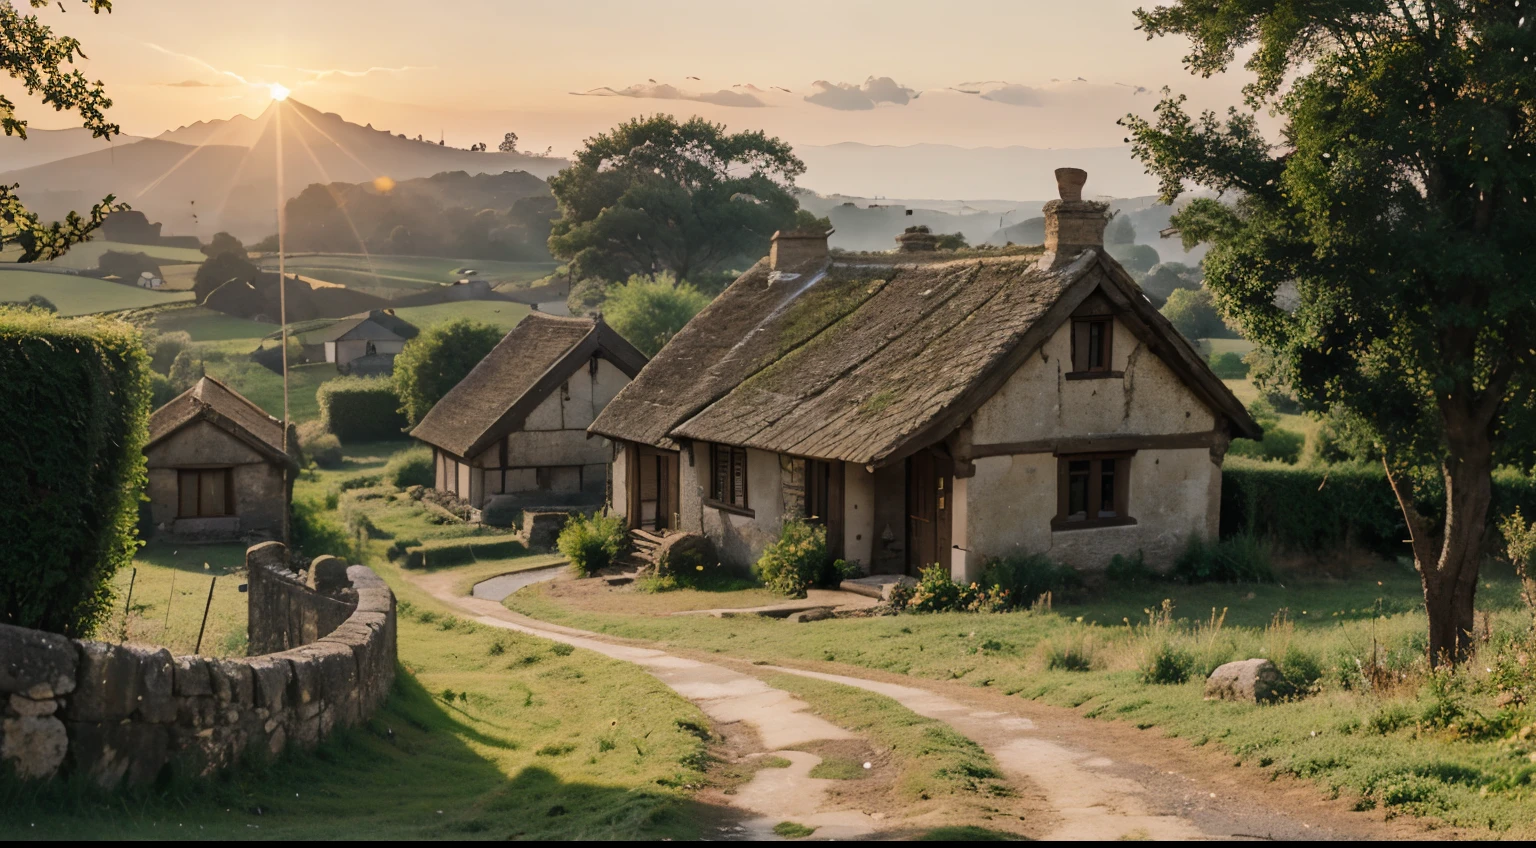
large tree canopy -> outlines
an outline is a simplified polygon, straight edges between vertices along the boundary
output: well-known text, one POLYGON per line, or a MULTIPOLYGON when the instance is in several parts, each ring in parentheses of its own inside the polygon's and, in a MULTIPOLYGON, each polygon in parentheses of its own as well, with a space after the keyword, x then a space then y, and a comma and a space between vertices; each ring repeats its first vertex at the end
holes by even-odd
MULTIPOLYGON (((77 39, 55 34, 34 15, 23 16, 11 3, 0 3, 0 69, 19 84, 22 90, 58 110, 75 110, 95 137, 108 138, 121 132, 119 127, 106 119, 105 112, 111 105, 101 82, 89 82, 80 70, 70 68, 77 58, 86 58, 77 39)), ((0 184, 0 251, 14 245, 20 248, 19 262, 53 260, 84 239, 101 224, 109 212, 126 208, 109 195, 84 217, 72 211, 63 222, 44 223, 24 205, 15 192, 18 184, 0 184)), ((7 136, 27 137, 27 121, 16 116, 14 102, 0 93, 0 127, 7 136)), ((81 0, 96 14, 111 12, 111 0, 81 0)), ((34 9, 50 5, 49 0, 25 0, 34 9)))
POLYGON ((1497 452, 1508 440, 1511 399, 1528 397, 1536 338, 1536 158, 1536 65, 1536 26, 1515 3, 1463 0, 1187 0, 1136 14, 1150 37, 1179 34, 1193 42, 1187 66, 1203 76, 1223 72, 1241 51, 1255 79, 1244 90, 1250 109, 1270 108, 1285 123, 1278 148, 1263 137, 1251 110, 1190 117, 1180 96, 1163 99, 1153 120, 1127 117, 1135 152, 1161 180, 1163 200, 1172 201, 1190 183, 1217 189, 1224 199, 1196 199, 1174 219, 1187 245, 1209 241, 1205 278, 1220 307, 1272 356, 1272 379, 1283 381, 1311 409, 1347 408, 1379 447, 1406 519, 1429 614, 1431 663, 1463 658, 1470 645, 1475 591, 1497 452))
POLYGON ((623 281, 636 274, 651 276, 670 271, 679 281, 720 268, 726 261, 765 254, 773 231, 793 226, 798 205, 791 192, 794 181, 806 168, 786 143, 759 132, 727 133, 724 126, 695 117, 682 124, 667 114, 629 121, 587 142, 571 166, 550 180, 561 214, 548 241, 552 254, 570 262, 577 276, 623 281))

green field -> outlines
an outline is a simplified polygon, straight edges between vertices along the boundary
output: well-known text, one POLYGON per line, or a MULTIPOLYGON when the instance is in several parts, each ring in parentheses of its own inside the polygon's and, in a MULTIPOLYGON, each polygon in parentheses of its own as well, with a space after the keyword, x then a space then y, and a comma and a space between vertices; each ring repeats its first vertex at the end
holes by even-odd
MULTIPOLYGON (((210 361, 205 363, 205 370, 208 375, 224 383, 277 418, 283 417, 283 380, 282 376, 242 357, 232 357, 223 361, 210 361)), ((320 418, 316 394, 322 382, 339 377, 334 364, 292 365, 289 371, 289 395, 292 420, 297 423, 320 418)))
POLYGON ((423 329, 437 323, 441 323, 460 318, 465 318, 509 330, 531 311, 527 305, 509 302, 467 301, 397 309, 397 316, 423 329))
MULTIPOLYGON (((255 322, 189 304, 156 311, 150 319, 150 325, 162 333, 186 331, 194 342, 211 342, 244 339, 256 340, 264 337, 279 329, 277 325, 255 322)), ((253 340, 251 348, 256 346, 253 340)))
POLYGON ((207 257, 197 249, 109 242, 93 240, 73 247, 64 256, 50 263, 58 267, 79 270, 86 270, 98 267, 100 257, 106 252, 141 253, 159 260, 162 264, 177 263, 201 264, 207 257))
POLYGON ((24 301, 31 295, 41 295, 53 303, 63 315, 78 315, 143 307, 192 299, 192 293, 187 291, 154 291, 93 278, 33 271, 0 269, 0 302, 24 301))
POLYGON ((169 648, 175 655, 193 654, 198 647, 199 630, 203 630, 201 648, 205 656, 244 656, 246 651, 247 595, 238 590, 243 582, 245 545, 238 543, 207 545, 179 545, 155 540, 139 551, 131 567, 122 569, 111 582, 117 600, 107 621, 102 625, 96 637, 106 641, 157 645, 169 648), (208 611, 206 630, 202 624, 205 607, 208 611))
MULTIPOLYGON (((476 277, 494 284, 508 282, 527 282, 547 276, 558 264, 551 262, 521 262, 385 255, 368 256, 360 254, 293 255, 286 262, 286 271, 384 295, 420 290, 462 279, 461 269, 475 269, 476 277)), ((268 257, 261 261, 261 267, 271 270, 277 267, 276 258, 268 257)))

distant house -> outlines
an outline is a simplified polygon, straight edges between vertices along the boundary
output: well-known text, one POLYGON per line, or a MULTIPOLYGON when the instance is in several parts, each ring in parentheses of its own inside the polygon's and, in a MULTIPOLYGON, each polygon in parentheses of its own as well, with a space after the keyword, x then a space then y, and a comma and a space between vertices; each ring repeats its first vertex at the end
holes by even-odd
POLYGON ((481 508, 496 498, 506 498, 517 507, 602 504, 612 450, 605 440, 587 437, 586 427, 645 364, 646 357, 599 319, 555 317, 533 312, 512 329, 490 353, 422 419, 410 435, 434 447, 436 487, 481 508))
POLYGON ((1152 565, 1169 564, 1191 536, 1217 534, 1223 456, 1232 437, 1259 437, 1259 427, 1185 339, 1148 303, 1131 277, 1103 249, 1107 206, 1080 199, 1083 172, 1061 171, 1062 199, 1047 204, 1045 248, 936 252, 934 236, 915 226, 900 236, 896 253, 828 254, 827 232, 778 232, 770 253, 692 320, 600 414, 589 430, 616 441, 611 508, 633 527, 701 532, 713 539, 724 559, 741 567, 756 560, 790 517, 825 524, 833 553, 877 573, 912 573, 938 562, 958 579, 974 580, 990 558, 1039 552, 1081 568, 1102 569, 1114 554, 1144 553, 1152 565))
POLYGON ((281 537, 298 463, 283 450, 283 423, 215 379, 204 376, 194 386, 151 414, 147 454, 149 507, 156 531, 181 539, 204 541, 281 537))
POLYGON ((418 334, 417 328, 386 310, 373 310, 337 322, 329 327, 305 335, 303 343, 308 351, 323 352, 324 361, 336 364, 339 370, 348 371, 353 362, 368 356, 374 364, 364 370, 376 373, 388 373, 393 357, 402 351, 406 342, 418 334), (381 365, 379 357, 386 358, 381 365))

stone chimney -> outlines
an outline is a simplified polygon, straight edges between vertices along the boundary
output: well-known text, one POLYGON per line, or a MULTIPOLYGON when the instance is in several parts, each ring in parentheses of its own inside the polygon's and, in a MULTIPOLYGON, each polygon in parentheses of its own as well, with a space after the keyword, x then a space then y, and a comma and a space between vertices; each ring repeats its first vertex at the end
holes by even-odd
POLYGON ((902 235, 896 237, 899 252, 906 253, 932 252, 936 250, 937 237, 933 235, 927 226, 920 225, 918 226, 908 227, 902 235))
POLYGON ((1043 210, 1045 221, 1045 255, 1042 262, 1052 268, 1060 267, 1071 262, 1085 249, 1103 250, 1108 204, 1082 200, 1082 189, 1087 179, 1086 171, 1074 168, 1060 168, 1055 171, 1060 199, 1045 203, 1043 210))
POLYGON ((770 270, 779 270, 824 260, 829 256, 828 238, 835 231, 816 229, 776 231, 771 240, 770 259, 770 270))

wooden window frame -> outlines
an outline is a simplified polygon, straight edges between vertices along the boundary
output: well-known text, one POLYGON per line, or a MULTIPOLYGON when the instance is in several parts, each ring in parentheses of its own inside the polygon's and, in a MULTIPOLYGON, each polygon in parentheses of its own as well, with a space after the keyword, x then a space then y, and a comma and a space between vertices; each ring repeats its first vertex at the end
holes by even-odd
POLYGON ((1071 380, 1123 378, 1123 372, 1112 370, 1113 358, 1114 316, 1106 314, 1077 317, 1072 320, 1071 339, 1072 370, 1064 376, 1071 380), (1090 340, 1095 325, 1102 326, 1102 356, 1098 364, 1091 363, 1093 352, 1090 340))
POLYGON ((1057 454, 1058 468, 1058 510, 1051 522, 1052 531, 1061 531, 1133 525, 1138 522, 1130 515, 1129 492, 1130 472, 1134 453, 1129 452, 1057 454), (1087 489, 1086 518, 1075 519, 1070 517, 1070 464, 1077 461, 1090 461, 1087 489), (1104 462, 1113 462, 1115 515, 1101 517, 1097 514, 1104 511, 1102 503, 1103 467, 1104 462))
POLYGON ((745 448, 721 444, 711 444, 710 496, 707 504, 719 510, 750 516, 755 516, 749 505, 748 455, 745 448), (736 482, 739 475, 739 502, 736 496, 738 492, 736 482))
POLYGON ((178 478, 177 505, 177 519, 223 518, 235 516, 234 500, 233 467, 214 467, 212 468, 177 468, 178 478), (203 475, 213 472, 222 472, 224 479, 224 499, 223 512, 216 514, 202 514, 201 509, 202 502, 201 487, 203 475), (190 474, 195 481, 194 501, 197 505, 197 512, 191 515, 183 513, 185 479, 190 474))

